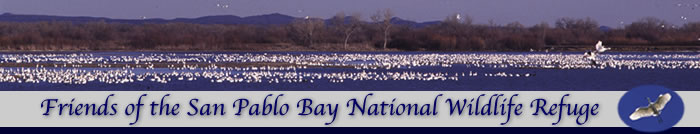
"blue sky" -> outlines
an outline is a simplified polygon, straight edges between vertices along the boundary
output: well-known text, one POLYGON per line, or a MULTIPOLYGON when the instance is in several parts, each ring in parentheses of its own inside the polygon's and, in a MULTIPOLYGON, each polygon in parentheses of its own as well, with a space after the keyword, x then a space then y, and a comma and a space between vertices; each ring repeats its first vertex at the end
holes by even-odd
POLYGON ((366 18, 380 9, 391 8, 398 17, 416 21, 426 21, 441 20, 451 14, 457 13, 470 15, 478 23, 487 23, 489 19, 501 24, 517 21, 526 25, 532 25, 544 21, 552 24, 557 18, 566 17, 582 18, 590 17, 596 20, 601 24, 615 27, 635 21, 643 17, 650 16, 659 18, 678 25, 691 21, 700 21, 700 0, 0 0, 0 12, 9 12, 17 14, 38 14, 72 16, 91 16, 130 19, 137 19, 142 17, 170 19, 180 17, 191 18, 210 15, 230 15, 247 16, 274 13, 280 13, 299 17, 308 16, 327 18, 340 11, 348 13, 359 12, 366 18))

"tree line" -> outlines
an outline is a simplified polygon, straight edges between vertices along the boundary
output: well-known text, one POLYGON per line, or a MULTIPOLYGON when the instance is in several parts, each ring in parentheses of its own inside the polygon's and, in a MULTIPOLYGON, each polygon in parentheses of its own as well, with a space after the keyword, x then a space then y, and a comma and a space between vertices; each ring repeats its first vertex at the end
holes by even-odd
POLYGON ((559 46, 591 46, 600 39, 608 46, 616 47, 635 46, 700 46, 700 22, 690 22, 680 26, 675 26, 665 21, 652 17, 644 18, 619 28, 603 28, 596 21, 589 18, 560 18, 552 25, 545 22, 528 27, 516 22, 503 25, 490 22, 486 24, 474 24, 472 19, 468 16, 457 14, 449 15, 442 22, 421 27, 392 23, 394 16, 390 10, 382 10, 368 17, 370 21, 363 21, 361 14, 355 13, 348 15, 341 12, 327 21, 322 19, 306 17, 297 19, 290 24, 278 25, 248 25, 240 24, 234 25, 212 24, 170 23, 160 24, 132 24, 106 23, 102 21, 83 23, 61 22, 32 22, 26 23, 0 22, 0 50, 242 50, 246 51, 277 50, 361 51, 384 50, 431 51, 516 51, 539 50, 559 46))

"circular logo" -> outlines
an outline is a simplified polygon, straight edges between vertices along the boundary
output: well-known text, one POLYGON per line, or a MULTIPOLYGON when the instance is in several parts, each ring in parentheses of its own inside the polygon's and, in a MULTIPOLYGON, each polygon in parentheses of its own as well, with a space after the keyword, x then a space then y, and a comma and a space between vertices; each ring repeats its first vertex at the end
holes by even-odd
POLYGON ((680 96, 673 91, 664 87, 656 85, 646 85, 637 87, 630 90, 625 93, 620 100, 618 106, 618 114, 625 124, 636 130, 644 132, 658 132, 666 130, 672 127, 679 122, 683 115, 684 109, 684 105, 680 96))

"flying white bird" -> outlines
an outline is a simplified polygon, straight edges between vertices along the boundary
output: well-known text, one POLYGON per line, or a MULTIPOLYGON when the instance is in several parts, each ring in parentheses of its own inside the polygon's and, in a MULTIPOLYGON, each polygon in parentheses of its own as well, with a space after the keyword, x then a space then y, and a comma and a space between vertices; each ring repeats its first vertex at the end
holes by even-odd
POLYGON ((602 41, 598 41, 596 45, 595 46, 595 50, 591 51, 586 51, 588 52, 584 53, 584 58, 591 61, 592 63, 597 65, 596 58, 597 58, 597 54, 600 53, 604 52, 608 50, 610 50, 610 48, 607 48, 602 45, 602 41))
POLYGON ((658 118, 660 123, 662 121, 659 115, 660 115, 661 111, 669 101, 671 99, 671 95, 669 93, 665 93, 660 95, 659 96, 655 102, 651 102, 650 98, 647 97, 649 104, 647 107, 640 107, 635 109, 635 113, 634 111, 629 117, 632 121, 637 120, 641 118, 653 116, 658 118))
POLYGON ((605 51, 610 50, 610 48, 607 48, 602 45, 602 41, 598 41, 596 45, 595 46, 596 52, 601 53, 605 51))

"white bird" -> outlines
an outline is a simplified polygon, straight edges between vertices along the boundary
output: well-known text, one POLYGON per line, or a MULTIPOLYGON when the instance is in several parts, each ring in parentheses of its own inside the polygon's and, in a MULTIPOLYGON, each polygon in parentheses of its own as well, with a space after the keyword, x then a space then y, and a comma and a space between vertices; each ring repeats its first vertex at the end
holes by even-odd
POLYGON ((665 93, 660 95, 659 96, 655 102, 651 102, 650 98, 646 97, 649 103, 649 105, 645 107, 640 107, 635 109, 635 113, 634 111, 629 117, 632 121, 637 120, 644 117, 648 117, 652 116, 654 117, 658 117, 659 121, 660 122, 661 122, 661 118, 659 116, 661 112, 665 106, 669 101, 671 99, 671 95, 669 93, 665 93))
POLYGON ((584 53, 584 58, 587 60, 591 61, 592 64, 597 65, 596 59, 597 57, 597 52, 592 51, 588 51, 584 53))
POLYGON ((588 51, 585 53, 584 54, 584 58, 591 61, 593 64, 597 64, 596 60, 598 52, 599 53, 601 53, 606 51, 610 49, 611 48, 607 48, 602 45, 602 41, 598 41, 596 45, 595 46, 595 50, 593 51, 588 51))
POLYGON ((607 48, 602 45, 602 41, 598 41, 596 45, 595 46, 596 51, 597 53, 601 53, 605 51, 610 50, 610 48, 607 48))
POLYGON ((597 55, 597 52, 588 51, 584 53, 584 58, 585 58, 589 60, 595 60, 597 55))

